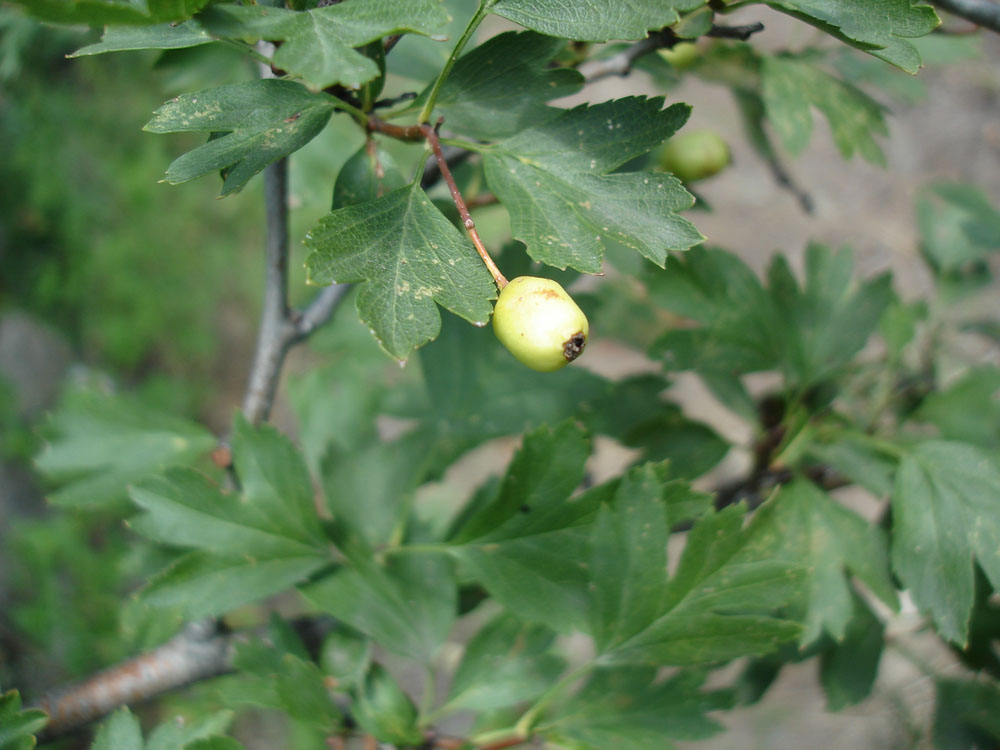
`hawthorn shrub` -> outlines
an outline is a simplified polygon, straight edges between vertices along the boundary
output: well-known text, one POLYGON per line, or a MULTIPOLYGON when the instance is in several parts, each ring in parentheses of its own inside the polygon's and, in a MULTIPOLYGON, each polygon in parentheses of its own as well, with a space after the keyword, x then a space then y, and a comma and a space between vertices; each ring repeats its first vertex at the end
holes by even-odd
POLYGON ((938 694, 931 737, 939 748, 993 747, 1000 742, 996 590, 1000 582, 1000 368, 982 361, 958 362, 950 343, 958 332, 998 344, 998 319, 964 313, 959 301, 996 293, 991 254, 1000 248, 1000 211, 982 191, 956 182, 930 185, 919 196, 921 255, 935 288, 925 300, 903 301, 889 273, 859 280, 850 250, 810 245, 801 279, 778 254, 762 277, 699 232, 695 179, 723 170, 730 157, 724 143, 677 157, 690 107, 655 96, 632 96, 565 107, 551 105, 592 81, 641 68, 664 93, 690 75, 732 90, 755 150, 808 208, 808 196, 788 179, 779 161, 806 148, 818 110, 842 155, 884 165, 885 108, 861 84, 899 85, 890 67, 916 75, 925 53, 939 60, 964 54, 969 38, 940 34, 937 11, 912 0, 773 0, 755 5, 763 20, 782 12, 817 31, 809 48, 766 53, 754 45, 755 3, 694 0, 621 3, 605 0, 295 0, 249 3, 197 0, 19 0, 7 23, 106 27, 71 57, 143 50, 211 85, 168 98, 144 126, 190 148, 166 167, 167 183, 215 179, 230 202, 253 181, 262 181, 268 223, 260 333, 242 410, 225 436, 124 391, 71 390, 51 417, 37 462, 54 512, 19 529, 6 556, 16 597, 3 625, 47 649, 68 638, 78 671, 107 670, 22 701, 17 680, 30 668, 19 658, 0 701, 0 748, 29 748, 103 719, 91 748, 229 750, 243 746, 226 732, 236 716, 261 709, 279 719, 282 746, 432 748, 659 748, 721 732, 720 712, 758 702, 785 665, 812 659, 832 711, 859 703, 871 693, 890 624, 905 602, 967 668, 962 678, 931 673, 938 694), (608 271, 575 295, 595 335, 622 340, 656 364, 646 374, 611 380, 587 368, 585 319, 568 367, 539 374, 513 358, 489 329, 494 303, 509 277, 542 276, 565 286, 608 271), (710 493, 697 488, 734 446, 663 395, 678 372, 694 372, 722 405, 754 427, 753 462, 746 475, 710 493), (518 438, 514 457, 466 495, 441 481, 465 455, 497 438, 518 438), (294 441, 266 423, 287 351, 309 337, 318 362, 287 383, 299 426, 294 441), (289 216, 289 162, 332 209, 320 217, 289 216), (595 483, 587 464, 599 438, 631 449, 619 475, 595 483), (289 271, 289 238, 305 243, 305 280, 289 271), (476 32, 492 16, 518 26, 482 39, 476 32), (864 514, 841 502, 844 487, 864 489, 864 514), (773 374, 764 394, 747 387, 754 373, 773 374), (144 701, 147 733, 128 707, 144 701))

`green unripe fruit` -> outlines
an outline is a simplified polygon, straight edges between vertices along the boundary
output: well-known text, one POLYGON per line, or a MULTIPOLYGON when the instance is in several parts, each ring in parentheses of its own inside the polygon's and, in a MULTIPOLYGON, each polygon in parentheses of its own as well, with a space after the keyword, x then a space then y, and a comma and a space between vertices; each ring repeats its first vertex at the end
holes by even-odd
POLYGON ((659 161, 662 167, 676 176, 684 182, 691 182, 713 176, 729 164, 731 158, 729 148, 725 141, 715 132, 706 130, 692 132, 673 137, 660 153, 659 161))
POLYGON ((661 49, 658 51, 659 55, 673 66, 676 70, 683 70, 688 68, 697 60, 700 55, 700 51, 697 45, 692 42, 680 42, 669 48, 661 49))
POLYGON ((512 279, 502 291, 494 307, 493 324, 495 333, 500 341, 517 359, 530 368, 542 372, 556 371, 577 358, 584 350, 589 334, 589 326, 586 316, 560 284, 549 279, 527 276, 512 279))

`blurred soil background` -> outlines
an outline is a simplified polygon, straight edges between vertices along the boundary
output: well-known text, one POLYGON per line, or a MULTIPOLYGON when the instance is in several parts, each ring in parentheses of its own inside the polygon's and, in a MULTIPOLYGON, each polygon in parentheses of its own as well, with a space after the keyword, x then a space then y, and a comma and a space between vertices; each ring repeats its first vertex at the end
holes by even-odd
MULTIPOLYGON (((63 56, 91 37, 74 31, 39 30, 8 7, 0 9, 0 192, 0 531, 47 512, 29 462, 44 433, 43 413, 55 405, 66 388, 85 383, 137 391, 158 408, 197 416, 221 434, 241 401, 253 347, 262 278, 263 216, 258 179, 241 195, 217 202, 218 182, 207 178, 178 188, 156 183, 170 160, 199 141, 140 133, 151 112, 169 95, 222 83, 239 62, 210 50, 180 51, 163 56, 141 53, 66 60, 63 56)), ((984 35, 979 57, 923 70, 917 90, 903 73, 897 94, 866 88, 890 109, 886 169, 840 157, 823 118, 816 116, 811 144, 799 158, 782 157, 787 170, 814 202, 816 212, 807 215, 792 194, 779 186, 749 145, 728 89, 689 77, 667 97, 694 106, 687 130, 707 128, 719 132, 731 145, 735 163, 725 172, 695 188, 714 209, 691 217, 710 243, 735 251, 760 272, 775 252, 786 252, 798 271, 808 241, 853 248, 857 271, 865 277, 890 269, 898 292, 908 300, 928 292, 930 280, 919 261, 915 198, 927 185, 940 180, 972 183, 1000 203, 1000 36, 984 35)), ((902 748, 920 746, 933 711, 931 685, 912 661, 887 650, 873 698, 839 713, 828 712, 814 665, 786 669, 760 705, 721 717, 731 731, 690 748, 770 748, 902 748)), ((361 139, 335 127, 300 165, 293 161, 294 244, 328 207, 331 176, 361 139)), ((693 377, 679 375, 671 392, 689 416, 706 421, 725 437, 749 447, 751 428, 721 407, 693 377)), ((752 41, 771 49, 800 49, 820 39, 812 29, 760 6, 727 17, 726 23, 764 22, 766 29, 752 41)), ((581 365, 613 377, 657 367, 639 352, 617 341, 596 338, 581 365)), ((464 458, 446 478, 459 490, 476 485, 510 455, 515 442, 498 440, 464 458)), ((906 610, 891 624, 919 658, 946 672, 960 669, 934 638, 915 633, 916 614, 906 610)), ((629 79, 606 78, 564 104, 656 92, 650 77, 638 70, 629 79)), ((618 470, 628 452, 602 441, 591 470, 597 480, 618 470)), ((748 452, 735 450, 704 484, 738 476, 748 465, 748 452)), ((279 398, 274 419, 293 434, 296 426, 286 398, 279 398)), ((287 367, 291 373, 307 371, 315 357, 306 349, 294 352, 287 367)), ((971 358, 997 362, 997 349, 976 350, 969 340, 971 358)), ((5 607, 4 584, 11 571, 0 569, 0 608, 5 607)), ((294 279, 296 299, 308 298, 300 275, 294 279)), ((855 508, 873 507, 862 498, 843 498, 855 508)), ((508 28, 496 23, 486 34, 508 28)))

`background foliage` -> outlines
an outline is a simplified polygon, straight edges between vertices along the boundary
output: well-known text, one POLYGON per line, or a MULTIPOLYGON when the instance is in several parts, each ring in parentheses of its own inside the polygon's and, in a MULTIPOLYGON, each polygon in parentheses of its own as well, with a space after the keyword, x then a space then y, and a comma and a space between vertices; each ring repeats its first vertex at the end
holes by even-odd
MULTIPOLYGON (((650 747, 717 734, 722 712, 757 703, 785 665, 813 659, 831 711, 855 705, 870 695, 884 647, 906 652, 908 641, 890 633, 901 607, 940 639, 962 668, 931 674, 938 706, 927 737, 942 749, 996 744, 995 588, 1000 582, 1000 407, 994 272, 1000 214, 995 198, 954 180, 927 185, 914 197, 926 294, 918 301, 850 250, 811 242, 801 265, 777 253, 761 274, 732 252, 702 242, 705 199, 657 166, 657 149, 689 120, 688 105, 622 95, 561 109, 546 103, 581 89, 588 63, 606 61, 651 30, 672 27, 663 44, 701 37, 728 18, 696 0, 674 0, 621 12, 616 3, 501 0, 491 11, 524 27, 471 44, 437 92, 433 83, 476 6, 468 3, 350 1, 329 6, 39 1, 0 8, 3 133, 11 158, 1 161, 2 307, 27 310, 62 331, 88 368, 68 379, 52 417, 33 428, 11 394, 0 406, 5 459, 33 458, 54 511, 40 518, 19 518, 6 533, 0 685, 31 695, 164 643, 190 621, 212 616, 240 634, 229 673, 164 699, 139 719, 121 708, 96 731, 93 748, 237 748, 254 716, 269 715, 280 746, 315 747, 327 738, 366 734, 401 748, 464 739, 483 749, 534 737, 557 748, 650 747), (540 376, 517 364, 486 329, 494 288, 462 232, 443 186, 419 185, 423 148, 381 136, 373 150, 357 123, 379 98, 410 92, 392 111, 408 123, 434 99, 449 143, 473 153, 455 174, 507 276, 535 273, 578 284, 580 301, 599 331, 590 355, 621 345, 645 358, 641 373, 610 377, 600 364, 540 376), (257 314, 263 219, 255 174, 291 153, 293 208, 293 302, 310 298, 303 282, 357 284, 287 384, 295 436, 229 416, 236 384, 220 376, 222 360, 250 353, 232 342, 257 314), (669 396, 681 373, 691 373, 751 434, 743 447, 669 396), (285 80, 257 78, 254 38, 281 42, 272 55, 285 80), (476 456, 488 456, 491 477, 467 487, 453 479, 476 456), (209 455, 226 433, 236 487, 209 455), (611 444, 628 453, 613 473, 593 459, 611 444), (303 620, 327 623, 317 639, 301 629, 303 620), (865 490, 861 504, 845 502, 845 487, 865 490), (724 473, 741 448, 746 471, 724 473), (406 32, 388 56, 381 38, 406 32), (100 39, 80 26, 110 23, 100 39), (580 274, 609 273, 595 285, 580 274)), ((774 168, 828 137, 843 157, 887 163, 887 101, 920 99, 921 83, 902 74, 976 54, 970 38, 933 35, 935 11, 904 0, 769 2, 768 7, 820 30, 809 45, 776 51, 750 41, 701 39, 699 56, 684 70, 654 51, 635 63, 664 92, 694 77, 734 95, 755 155, 774 168)), ((0 697, 0 747, 29 747, 47 720, 11 690, 0 697)))

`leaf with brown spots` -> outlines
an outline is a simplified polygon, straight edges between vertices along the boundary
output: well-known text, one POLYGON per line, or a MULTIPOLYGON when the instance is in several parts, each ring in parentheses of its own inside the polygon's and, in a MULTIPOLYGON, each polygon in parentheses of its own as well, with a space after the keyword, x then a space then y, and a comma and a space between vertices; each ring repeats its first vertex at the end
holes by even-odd
POLYGON ((533 259, 558 268, 570 267, 588 273, 600 273, 607 240, 627 246, 662 267, 669 251, 683 251, 705 240, 698 230, 675 212, 692 206, 693 198, 675 177, 660 172, 615 172, 623 164, 646 153, 672 135, 687 119, 690 107, 679 103, 662 110, 663 98, 631 97, 590 106, 580 106, 498 143, 486 153, 485 172, 490 188, 509 211, 513 236, 524 243, 533 259))
POLYGON ((220 87, 177 97, 161 106, 143 129, 158 133, 185 132, 205 132, 214 135, 210 140, 176 159, 167 170, 165 181, 174 184, 185 182, 207 174, 225 170, 222 196, 241 190, 248 181, 268 165, 303 147, 324 128, 334 109, 334 99, 328 95, 310 93, 302 85, 287 81, 269 79, 220 87))
POLYGON ((307 237, 306 246, 312 251, 306 262, 310 283, 321 284, 349 282, 363 283, 357 302, 359 314, 386 352, 404 362, 414 349, 437 337, 441 324, 437 304, 479 326, 487 324, 497 292, 491 277, 467 238, 439 211, 417 184, 397 189, 377 199, 335 210, 322 219, 307 237))

